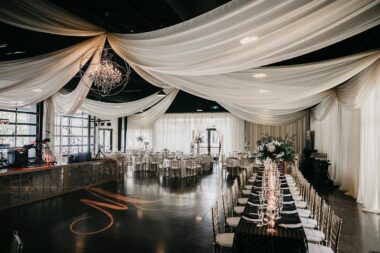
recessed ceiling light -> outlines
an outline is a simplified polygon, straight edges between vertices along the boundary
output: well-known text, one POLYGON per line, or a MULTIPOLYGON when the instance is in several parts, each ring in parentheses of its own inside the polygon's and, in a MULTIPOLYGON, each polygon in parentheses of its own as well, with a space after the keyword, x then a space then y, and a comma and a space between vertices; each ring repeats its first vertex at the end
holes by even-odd
POLYGON ((121 107, 122 106, 118 105, 114 107, 121 108, 121 107))
POLYGON ((42 92, 42 90, 40 89, 34 89, 31 91, 36 92, 42 92))
POLYGON ((203 109, 199 108, 195 110, 198 112, 203 112, 203 109))
POLYGON ((257 40, 259 38, 255 36, 247 36, 240 40, 240 43, 244 45, 252 42, 257 40))
POLYGON ((8 46, 8 44, 4 43, 5 44, 0 44, 0 48, 4 48, 8 46))
POLYGON ((265 73, 256 73, 252 75, 254 78, 262 78, 267 77, 267 74, 265 73))
POLYGON ((260 93, 264 93, 268 92, 268 90, 260 89, 259 91, 260 93))

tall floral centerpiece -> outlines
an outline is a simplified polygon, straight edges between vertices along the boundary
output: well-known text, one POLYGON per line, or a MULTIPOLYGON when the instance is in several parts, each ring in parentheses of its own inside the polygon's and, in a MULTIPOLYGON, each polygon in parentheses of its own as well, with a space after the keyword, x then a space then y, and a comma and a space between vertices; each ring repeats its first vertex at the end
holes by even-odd
POLYGON ((288 137, 285 138, 268 136, 265 136, 257 141, 257 156, 262 162, 268 159, 273 161, 284 168, 284 172, 286 172, 287 163, 291 162, 295 153, 293 145, 292 139, 288 137))

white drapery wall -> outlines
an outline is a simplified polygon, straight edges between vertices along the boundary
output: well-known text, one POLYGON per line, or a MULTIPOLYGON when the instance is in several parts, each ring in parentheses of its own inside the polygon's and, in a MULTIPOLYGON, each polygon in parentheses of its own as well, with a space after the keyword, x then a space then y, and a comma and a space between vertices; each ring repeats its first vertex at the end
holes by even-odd
POLYGON ((328 114, 323 120, 319 121, 311 118, 311 129, 315 131, 315 148, 321 152, 327 153, 331 164, 330 170, 330 174, 335 184, 340 186, 340 189, 344 191, 349 195, 356 198, 358 193, 361 146, 360 140, 361 128, 361 109, 348 110, 343 107, 335 100, 328 114))
POLYGON ((316 147, 319 151, 327 153, 331 162, 331 174, 336 184, 340 185, 342 190, 345 190, 350 196, 357 197, 357 201, 363 203, 365 211, 380 213, 380 164, 379 160, 380 152, 380 115, 379 111, 380 105, 380 61, 378 60, 364 71, 340 87, 336 88, 336 98, 330 103, 326 103, 318 105, 311 124, 311 128, 315 130, 315 141, 316 147), (315 116, 326 115, 320 118, 315 116))
POLYGON ((148 141, 155 151, 159 151, 165 148, 175 151, 177 150, 189 153, 192 140, 193 140, 193 130, 195 133, 205 131, 211 121, 215 126, 217 131, 221 137, 222 144, 222 148, 221 152, 228 155, 234 151, 242 151, 244 147, 244 121, 236 117, 229 113, 188 113, 174 114, 170 113, 162 116, 149 127, 144 126, 128 121, 127 134, 127 147, 134 148, 139 147, 139 143, 137 141, 137 136, 144 136, 144 141, 148 141))
POLYGON ((309 128, 309 115, 308 113, 300 119, 295 121, 291 123, 278 126, 264 125, 249 122, 245 121, 245 141, 250 143, 253 150, 257 149, 256 148, 256 144, 257 140, 266 135, 280 137, 285 138, 286 136, 290 137, 294 137, 293 142, 296 152, 300 153, 302 151, 305 144, 305 140, 306 132, 309 128))

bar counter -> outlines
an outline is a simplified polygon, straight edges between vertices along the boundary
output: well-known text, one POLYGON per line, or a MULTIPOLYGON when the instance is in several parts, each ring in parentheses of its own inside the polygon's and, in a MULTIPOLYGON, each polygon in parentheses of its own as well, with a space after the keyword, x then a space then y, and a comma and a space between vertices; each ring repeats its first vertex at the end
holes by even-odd
POLYGON ((123 179, 124 173, 126 166, 126 158, 122 156, 115 158, 107 158, 99 160, 70 164, 50 165, 44 165, 18 169, 8 169, 0 170, 0 210, 9 208, 49 198, 88 187, 113 181, 119 181, 123 179))

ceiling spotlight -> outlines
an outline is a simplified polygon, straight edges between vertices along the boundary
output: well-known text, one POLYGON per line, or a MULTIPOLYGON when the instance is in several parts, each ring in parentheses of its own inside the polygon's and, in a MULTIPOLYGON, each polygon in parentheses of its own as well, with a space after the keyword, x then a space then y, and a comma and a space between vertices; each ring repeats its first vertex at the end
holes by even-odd
POLYGON ((160 90, 157 94, 157 96, 161 97, 165 97, 166 95, 166 93, 162 90, 160 90))
POLYGON ((111 126, 111 123, 109 122, 108 121, 107 126, 111 126))
POLYGON ((40 89, 34 89, 31 91, 36 92, 42 92, 42 90, 40 89))
POLYGON ((265 73, 256 73, 252 75, 254 78, 262 78, 267 77, 267 74, 265 73))
POLYGON ((118 108, 122 108, 121 107, 120 105, 118 105, 114 107, 118 108))
POLYGON ((269 92, 267 90, 261 89, 259 91, 260 93, 264 93, 269 92))
POLYGON ((8 46, 8 44, 4 43, 5 44, 0 44, 0 48, 4 48, 8 46))
POLYGON ((203 109, 199 108, 195 110, 198 112, 203 112, 203 109))
POLYGON ((254 36, 249 36, 245 37, 242 39, 240 41, 241 44, 244 45, 252 42, 258 40, 258 37, 254 36))

